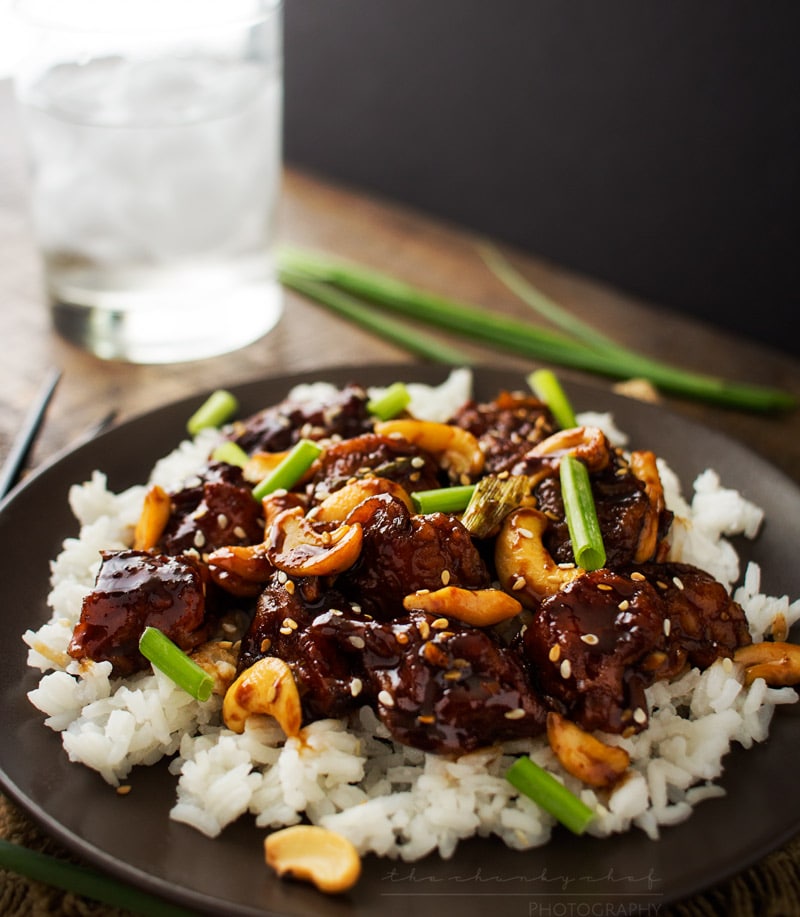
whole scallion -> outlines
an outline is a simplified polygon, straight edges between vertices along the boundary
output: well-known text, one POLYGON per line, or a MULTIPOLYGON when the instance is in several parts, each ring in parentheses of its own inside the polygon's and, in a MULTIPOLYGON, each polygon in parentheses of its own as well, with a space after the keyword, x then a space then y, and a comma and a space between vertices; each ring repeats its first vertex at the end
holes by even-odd
POLYGON ((260 500, 269 494, 282 489, 289 490, 298 482, 323 450, 319 444, 311 440, 301 439, 294 445, 290 451, 265 479, 260 482, 253 490, 253 495, 256 500, 260 500))
MULTIPOLYGON (((375 316, 375 307, 380 306, 410 318, 457 334, 486 346, 496 346, 529 358, 620 379, 644 378, 665 392, 737 408, 756 411, 785 410, 796 406, 795 397, 783 390, 737 382, 683 369, 651 358, 612 343, 602 336, 574 335, 561 330, 554 331, 487 309, 466 304, 420 289, 377 271, 310 252, 293 249, 279 252, 279 276, 284 284, 349 317, 362 326, 417 353, 422 335, 407 332, 405 344, 400 336, 392 337, 399 328, 383 331, 381 317, 375 316), (338 294, 346 294, 346 311, 335 300, 338 294)), ((426 348, 427 355, 445 362, 454 362, 432 348, 426 348)))
POLYGON ((601 568, 606 563, 606 554, 591 487, 588 471, 585 465, 579 460, 570 455, 564 455, 559 462, 559 469, 562 498, 571 541, 576 564, 588 571, 601 568))
POLYGON ((575 834, 582 835, 595 816, 592 809, 570 791, 550 773, 539 766, 526 755, 516 759, 504 776, 518 790, 548 812, 575 834))
POLYGON ((121 882, 95 869, 32 850, 23 846, 0 840, 0 867, 44 884, 112 906, 150 917, 191 917, 195 912, 170 904, 150 894, 121 882))
POLYGON ((161 631, 149 626, 144 629, 139 641, 139 650, 143 656, 181 688, 197 700, 204 702, 210 698, 214 685, 214 678, 195 662, 161 631))

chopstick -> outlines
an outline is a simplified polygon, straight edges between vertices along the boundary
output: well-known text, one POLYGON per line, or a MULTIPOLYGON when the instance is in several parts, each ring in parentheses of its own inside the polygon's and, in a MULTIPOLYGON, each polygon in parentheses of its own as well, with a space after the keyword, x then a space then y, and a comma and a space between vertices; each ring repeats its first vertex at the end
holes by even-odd
POLYGON ((60 370, 52 370, 43 383, 34 402, 27 413, 22 427, 14 441, 11 450, 0 471, 0 500, 4 497, 17 483, 29 452, 41 428, 46 412, 62 374, 60 370))

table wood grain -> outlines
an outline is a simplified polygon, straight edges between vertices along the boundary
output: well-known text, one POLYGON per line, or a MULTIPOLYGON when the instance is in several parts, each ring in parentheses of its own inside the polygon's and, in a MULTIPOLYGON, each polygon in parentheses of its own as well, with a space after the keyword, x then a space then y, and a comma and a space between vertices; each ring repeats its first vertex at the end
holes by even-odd
MULTIPOLYGON (((26 165, 8 84, 0 82, 0 329, 2 380, 0 387, 0 460, 5 454, 48 368, 59 366, 64 373, 30 461, 43 462, 81 437, 86 429, 114 409, 122 421, 175 399, 269 375, 346 364, 411 361, 406 353, 361 331, 293 294, 286 293, 284 318, 272 333, 238 352, 203 361, 165 366, 140 366, 97 360, 53 334, 43 294, 41 272, 28 215, 26 165)), ((279 241, 350 258, 429 289, 507 314, 530 317, 530 312, 488 271, 478 254, 479 236, 394 204, 289 168, 285 172, 278 229, 279 241)), ((611 336, 640 351, 696 370, 784 388, 800 398, 800 361, 631 296, 523 252, 501 247, 514 264, 546 293, 611 336)), ((765 417, 667 397, 664 404, 681 415, 700 422, 743 442, 800 484, 800 429, 797 412, 765 417)), ((768 880, 779 866, 791 865, 786 901, 800 901, 800 844, 795 842, 731 881, 681 906, 675 913, 715 913, 721 901, 728 913, 766 913, 763 899, 768 880)), ((54 846, 23 815, 3 802, 2 834, 33 846, 54 846)), ((17 890, 21 880, 0 873, 0 900, 7 915, 33 913, 17 890)), ((517 357, 462 344, 477 361, 531 369, 531 364, 517 357)), ((753 303, 753 322, 761 320, 763 304, 753 303)), ((584 374, 559 370, 566 377, 588 379, 584 374)), ((593 378, 595 384, 611 386, 610 381, 593 378)))

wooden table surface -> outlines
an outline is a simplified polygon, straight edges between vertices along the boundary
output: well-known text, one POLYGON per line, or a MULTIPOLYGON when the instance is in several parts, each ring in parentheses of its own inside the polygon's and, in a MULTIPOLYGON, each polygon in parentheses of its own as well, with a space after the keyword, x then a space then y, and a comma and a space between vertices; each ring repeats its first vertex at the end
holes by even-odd
MULTIPOLYGON (((286 294, 284 319, 272 333, 237 353, 197 362, 165 366, 139 366, 100 361, 63 341, 52 333, 41 289, 40 268, 28 218, 25 164, 8 83, 0 83, 0 339, 3 343, 0 395, 0 459, 5 456, 30 402, 50 367, 59 366, 64 373, 31 460, 36 464, 70 444, 113 407, 121 421, 185 395, 291 371, 370 362, 407 362, 412 358, 294 295, 286 294)), ((427 288, 509 314, 531 315, 485 267, 476 251, 477 236, 399 207, 288 169, 285 176, 279 224, 279 240, 351 258, 427 288)), ((584 319, 595 322, 614 338, 643 352, 698 370, 788 389, 800 399, 800 361, 698 323, 522 253, 505 249, 507 255, 536 285, 584 319)), ((675 913, 795 913, 784 903, 800 901, 800 844, 795 842, 731 881, 683 905, 675 913), (790 870, 781 892, 772 880, 788 862, 790 870)), ((664 399, 671 409, 743 441, 800 484, 800 439, 797 413, 761 416, 674 399, 664 399)), ((60 906, 41 889, 0 871, 0 910, 5 914, 33 914, 31 901, 45 901, 57 913, 60 906)), ((34 846, 54 846, 6 802, 3 834, 34 846)), ((528 362, 496 352, 467 347, 477 360, 532 369, 528 362)), ((768 304, 754 304, 754 320, 768 320, 768 304)), ((562 371, 566 377, 587 378, 578 373, 562 371)), ((70 913, 90 913, 71 904, 70 913)), ((598 385, 611 386, 607 380, 593 379, 598 385)))

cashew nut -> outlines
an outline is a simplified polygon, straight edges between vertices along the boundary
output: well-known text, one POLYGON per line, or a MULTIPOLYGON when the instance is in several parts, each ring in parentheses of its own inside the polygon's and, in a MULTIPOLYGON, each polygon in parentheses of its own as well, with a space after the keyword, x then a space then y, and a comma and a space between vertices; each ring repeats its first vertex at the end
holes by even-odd
POLYGON ((300 730, 302 719, 302 711, 298 689, 289 665, 278 657, 267 656, 258 660, 238 676, 225 693, 223 704, 223 719, 227 728, 237 733, 243 733, 247 717, 256 714, 264 714, 274 717, 287 736, 296 736, 300 730))
POLYGON ((543 544, 543 536, 549 523, 547 516, 532 507, 521 507, 507 516, 497 537, 495 548, 495 562, 501 586, 508 592, 512 593, 526 606, 535 607, 547 596, 556 593, 568 583, 585 572, 580 566, 558 566, 543 544))
POLYGON ((171 512, 171 499, 168 493, 159 485, 154 485, 148 489, 145 496, 142 509, 134 531, 133 549, 144 551, 149 550, 157 544, 167 525, 171 512))
POLYGON ((453 586, 447 586, 434 591, 421 591, 404 596, 403 605, 406 610, 420 610, 441 617, 451 618, 478 627, 488 627, 514 617, 522 611, 522 605, 517 600, 504 591, 497 589, 486 589, 474 590, 453 586))
POLYGON ((331 494, 309 512, 309 518, 319 522, 343 522, 354 508, 366 499, 381 493, 388 493, 405 504, 410 513, 415 512, 413 503, 407 492, 399 483, 383 477, 377 476, 355 480, 331 494))
POLYGON ((630 469, 634 476, 644 484, 645 490, 649 505, 640 533, 633 561, 639 563, 649 560, 655 555, 657 549, 659 524, 660 517, 665 508, 664 492, 657 466, 655 454, 649 451, 633 451, 630 456, 630 469))
POLYGON ((744 682, 747 687, 757 678, 763 678, 769 687, 796 686, 800 681, 800 646, 793 643, 765 641, 740 647, 734 653, 734 661, 744 666, 744 682))
POLYGON ((272 575, 275 569, 267 556, 267 544, 261 543, 256 545, 236 546, 224 546, 209 553, 206 559, 211 578, 224 590, 236 596, 248 597, 257 595, 272 575))
POLYGON ((358 881, 361 871, 361 862, 355 846, 343 836, 323 827, 311 825, 296 825, 271 833, 265 840, 265 861, 281 877, 285 875, 312 882, 321 892, 336 894, 349 890, 358 881))
POLYGON ((590 786, 604 788, 614 785, 626 771, 630 762, 630 755, 622 747, 606 744, 556 712, 549 712, 547 716, 547 734, 550 745, 563 767, 571 774, 590 786))
POLYGON ((267 553, 274 566, 292 576, 331 576, 342 572, 354 564, 361 550, 363 531, 360 523, 342 524, 332 531, 315 529, 311 521, 305 517, 300 506, 281 512, 274 521, 270 534, 270 542, 267 553))
POLYGON ((456 480, 469 483, 484 469, 485 457, 475 436, 467 430, 455 425, 437 422, 408 419, 396 419, 375 424, 375 434, 386 436, 398 436, 436 456, 445 470, 456 480))
POLYGON ((556 458, 566 454, 571 455, 583 462, 590 472, 600 471, 607 466, 610 460, 610 445, 604 433, 598 426, 580 426, 559 431, 539 442, 528 455, 544 458, 556 458))

